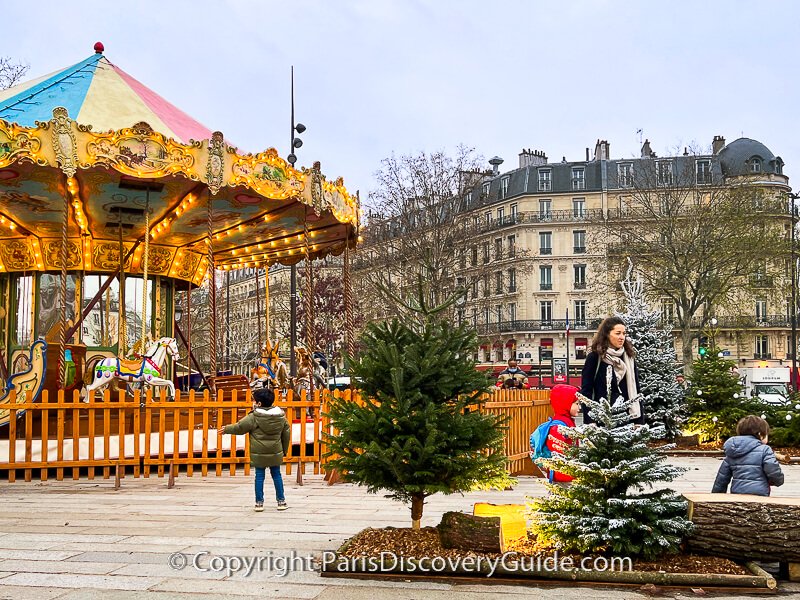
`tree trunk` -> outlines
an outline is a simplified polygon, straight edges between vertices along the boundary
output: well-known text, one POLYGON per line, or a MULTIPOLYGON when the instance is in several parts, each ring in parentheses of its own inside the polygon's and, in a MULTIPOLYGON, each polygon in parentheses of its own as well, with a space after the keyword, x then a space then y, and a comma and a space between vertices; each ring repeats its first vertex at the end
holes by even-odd
POLYGON ((800 498, 775 498, 747 495, 709 494, 689 494, 685 496, 689 502, 689 516, 696 528, 687 541, 690 549, 726 558, 800 563, 800 498))
POLYGON ((503 537, 500 517, 481 517, 459 512, 447 512, 443 515, 441 523, 437 527, 442 545, 444 548, 487 553, 503 553, 503 537))
POLYGON ((681 326, 682 355, 682 359, 684 364, 683 371, 686 376, 691 375, 694 356, 693 351, 692 342, 694 338, 691 326, 691 318, 689 318, 687 324, 681 326))
POLYGON ((411 509, 412 529, 420 529, 422 514, 423 514, 424 500, 425 496, 421 494, 414 494, 412 497, 411 509))

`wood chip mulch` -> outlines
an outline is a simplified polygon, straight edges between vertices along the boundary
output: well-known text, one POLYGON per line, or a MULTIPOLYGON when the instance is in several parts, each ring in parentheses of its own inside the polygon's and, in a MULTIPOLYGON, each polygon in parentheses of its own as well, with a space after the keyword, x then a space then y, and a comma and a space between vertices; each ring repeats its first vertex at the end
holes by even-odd
MULTIPOLYGON (((378 556, 383 552, 390 552, 398 555, 420 557, 454 557, 476 556, 480 553, 442 548, 436 527, 429 527, 416 530, 408 528, 364 529, 349 540, 341 554, 348 556, 378 556)), ((657 561, 633 560, 633 569, 639 571, 662 571, 676 573, 728 574, 737 575, 747 575, 751 574, 748 570, 732 561, 724 558, 687 554, 666 555, 657 561)), ((539 554, 552 556, 553 550, 537 545, 534 538, 514 545, 510 550, 526 555, 533 556, 539 554)), ((578 562, 582 556, 573 554, 578 562)), ((568 554, 559 553, 562 557, 568 554)), ((491 557, 497 555, 485 555, 491 557)))

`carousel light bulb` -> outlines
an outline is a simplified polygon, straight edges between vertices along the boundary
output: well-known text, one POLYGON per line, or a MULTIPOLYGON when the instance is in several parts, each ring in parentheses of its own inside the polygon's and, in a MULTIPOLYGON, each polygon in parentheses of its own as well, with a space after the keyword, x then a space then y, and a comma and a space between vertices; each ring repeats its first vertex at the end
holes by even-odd
POLYGON ((16 225, 13 223, 12 222, 9 226, 10 229, 12 230, 16 229, 16 225))

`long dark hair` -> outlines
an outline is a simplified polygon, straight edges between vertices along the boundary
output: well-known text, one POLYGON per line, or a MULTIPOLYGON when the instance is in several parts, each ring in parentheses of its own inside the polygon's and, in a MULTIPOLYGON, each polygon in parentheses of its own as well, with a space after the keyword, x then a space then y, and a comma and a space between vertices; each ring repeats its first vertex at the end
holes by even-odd
MULTIPOLYGON (((624 321, 619 317, 613 316, 607 318, 602 321, 595 334, 591 344, 591 351, 595 353, 602 359, 609 347, 609 335, 616 325, 626 325, 624 321)), ((636 354, 632 344, 626 336, 623 347, 627 355, 633 358, 636 354)))

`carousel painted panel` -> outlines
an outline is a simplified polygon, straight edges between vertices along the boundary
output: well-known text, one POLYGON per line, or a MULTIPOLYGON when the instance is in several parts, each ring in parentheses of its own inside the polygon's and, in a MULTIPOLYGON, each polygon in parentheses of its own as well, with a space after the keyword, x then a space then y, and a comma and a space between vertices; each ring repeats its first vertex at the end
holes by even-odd
MULTIPOLYGON (((22 161, 29 161, 38 165, 47 165, 48 161, 42 150, 42 145, 40 137, 35 131, 0 120, 0 168, 22 161)), ((0 171, 0 180, 4 179, 0 171)))
POLYGON ((305 175, 288 165, 285 160, 280 157, 275 149, 271 148, 265 152, 255 155, 237 156, 232 165, 232 175, 229 186, 244 186, 267 198, 274 199, 287 199, 301 194, 305 186, 305 175))
POLYGON ((117 132, 98 134, 88 132, 83 127, 85 140, 84 148, 85 154, 80 164, 82 169, 88 169, 96 165, 108 166, 124 174, 136 177, 161 177, 173 174, 180 174, 194 181, 200 181, 200 175, 197 169, 197 163, 206 164, 199 156, 198 145, 189 146, 183 145, 143 126, 139 128, 123 129, 117 132))
POLYGON ((36 258, 29 239, 12 239, 10 240, 0 240, 0 259, 2 262, 2 269, 8 271, 20 271, 35 270, 37 266, 36 258))
MULTIPOLYGON (((31 346, 30 351, 18 353, 25 356, 25 360, 13 360, 11 373, 0 398, 0 426, 8 425, 10 417, 10 410, 1 407, 10 403, 12 391, 16 392, 16 403, 22 403, 37 400, 42 389, 46 370, 46 355, 47 343, 42 340, 36 340, 31 346)), ((17 417, 21 416, 23 411, 17 412, 17 417)))

